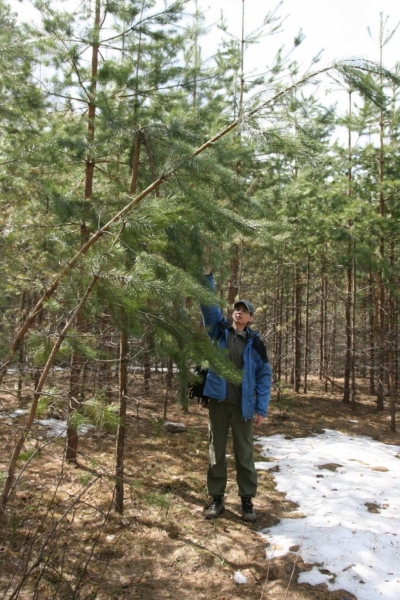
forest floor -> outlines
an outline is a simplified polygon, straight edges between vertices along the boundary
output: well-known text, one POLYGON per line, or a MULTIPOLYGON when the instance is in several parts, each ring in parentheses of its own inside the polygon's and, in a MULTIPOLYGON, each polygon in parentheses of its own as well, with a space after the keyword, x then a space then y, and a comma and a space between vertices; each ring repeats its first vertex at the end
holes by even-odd
MULTIPOLYGON (((113 505, 115 447, 116 435, 92 428, 79 438, 79 465, 68 465, 63 458, 63 439, 51 444, 42 427, 37 423, 26 441, 18 466, 24 470, 9 500, 7 512, 0 525, 0 597, 6 599, 73 599, 198 600, 351 600, 355 597, 344 591, 328 592, 326 587, 297 583, 298 572, 311 569, 311 565, 303 564, 300 553, 266 561, 266 541, 258 533, 285 517, 296 518, 295 506, 276 490, 272 472, 259 471, 259 489, 255 504, 259 519, 252 525, 241 520, 231 448, 229 454, 229 476, 225 516, 213 521, 204 520, 203 512, 208 500, 205 490, 205 476, 208 460, 207 410, 192 402, 187 413, 172 399, 168 407, 167 420, 185 424, 185 432, 171 433, 164 428, 164 386, 159 375, 152 378, 150 394, 144 397, 137 377, 130 387, 137 392, 130 400, 125 453, 125 506, 123 515, 116 513, 113 505), (238 570, 247 577, 247 584, 235 584, 234 575, 238 570)), ((328 429, 369 437, 388 444, 400 444, 400 434, 390 432, 389 408, 377 413, 374 399, 367 394, 367 382, 359 381, 356 420, 350 406, 343 404, 339 387, 326 393, 319 381, 311 380, 308 395, 287 393, 281 407, 273 397, 268 420, 256 433, 265 437, 278 433, 293 437, 311 436, 328 429)), ((29 408, 29 397, 16 402, 11 379, 9 389, 0 394, 0 437, 1 451, 0 472, 5 473, 15 443, 18 427, 26 417, 9 416, 12 411, 29 408)), ((255 445, 257 460, 265 460, 255 445)))

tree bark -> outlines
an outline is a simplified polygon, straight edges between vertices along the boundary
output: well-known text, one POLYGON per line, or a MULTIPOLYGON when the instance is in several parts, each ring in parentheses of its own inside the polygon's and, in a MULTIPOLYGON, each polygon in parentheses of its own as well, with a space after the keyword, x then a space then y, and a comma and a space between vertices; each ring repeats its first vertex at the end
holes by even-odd
POLYGON ((283 283, 281 266, 278 262, 276 269, 275 286, 276 293, 275 295, 274 310, 275 314, 273 319, 274 335, 273 345, 274 349, 273 360, 273 379, 275 384, 279 384, 281 379, 282 361, 282 333, 283 311, 283 283))
POLYGON ((353 258, 352 267, 353 278, 352 287, 353 291, 352 296, 352 305, 351 328, 351 400, 352 410, 355 411, 356 407, 356 287, 357 283, 356 270, 356 263, 355 258, 353 258))
POLYGON ((107 312, 103 312, 100 316, 100 324, 101 358, 99 378, 99 385, 104 394, 105 399, 108 404, 112 401, 112 364, 114 356, 113 357, 112 338, 112 325, 110 321, 110 316, 107 312))
POLYGON ((300 267, 297 264, 295 268, 294 281, 295 290, 294 299, 295 299, 294 306, 294 384, 294 390, 298 393, 300 393, 301 379, 301 346, 302 320, 301 316, 302 306, 302 280, 300 267))
POLYGON ((307 264, 306 287, 306 295, 305 318, 304 347, 304 372, 303 393, 306 394, 307 392, 308 375, 309 363, 309 311, 310 289, 310 256, 308 253, 307 258, 307 264))
MULTIPOLYGON (((347 404, 350 402, 350 386, 352 362, 352 328, 351 324, 352 306, 352 268, 351 266, 346 269, 346 276, 347 286, 345 304, 345 327, 346 349, 345 354, 344 377, 344 387, 343 402, 347 404)), ((349 243, 348 253, 351 253, 351 243, 349 243)))
POLYGON ((235 243, 232 248, 232 256, 230 264, 230 275, 228 287, 228 301, 231 309, 232 309, 238 292, 239 286, 238 282, 239 268, 239 246, 235 243))
POLYGON ((130 194, 132 195, 136 192, 138 176, 139 167, 140 149, 141 136, 140 125, 138 125, 138 129, 135 133, 134 140, 134 148, 132 166, 132 171, 130 189, 130 194))
MULTIPOLYGON (((78 434, 77 426, 73 421, 74 412, 78 411, 81 401, 81 386, 80 382, 83 365, 83 361, 81 357, 78 353, 74 352, 71 359, 70 382, 68 397, 67 426, 65 453, 65 458, 67 462, 77 464, 78 434)), ((82 333, 82 318, 81 320, 77 314, 77 331, 82 333)))
POLYGON ((142 338, 143 346, 142 355, 143 353, 143 390, 145 395, 148 396, 150 392, 151 367, 150 358, 149 346, 150 336, 151 332, 149 324, 146 324, 145 333, 142 338))
POLYGON ((120 350, 119 373, 119 422, 117 435, 115 481, 115 507, 117 512, 122 514, 124 507, 124 454, 126 431, 127 397, 128 385, 128 335, 122 326, 120 337, 120 350))
POLYGON ((325 278, 323 272, 321 273, 320 288, 320 303, 319 326, 319 378, 321 381, 326 374, 325 371, 325 322, 326 322, 325 317, 326 304, 325 291, 325 278))
POLYGON ((368 278, 368 288, 369 310, 369 344, 370 348, 369 353, 369 383, 370 391, 371 395, 375 395, 375 326, 375 305, 374 300, 373 277, 371 273, 369 273, 368 278))
POLYGON ((95 17, 93 33, 95 41, 92 46, 91 73, 88 107, 88 120, 87 133, 88 151, 85 162, 85 199, 90 201, 93 195, 93 189, 94 171, 95 163, 91 154, 91 147, 94 142, 95 138, 96 99, 98 69, 100 22, 100 0, 96 0, 95 7, 95 17))
POLYGON ((330 380, 331 384, 331 388, 333 392, 333 389, 335 384, 336 370, 336 348, 337 326, 337 299, 335 294, 333 301, 333 317, 331 339, 331 376, 330 380))

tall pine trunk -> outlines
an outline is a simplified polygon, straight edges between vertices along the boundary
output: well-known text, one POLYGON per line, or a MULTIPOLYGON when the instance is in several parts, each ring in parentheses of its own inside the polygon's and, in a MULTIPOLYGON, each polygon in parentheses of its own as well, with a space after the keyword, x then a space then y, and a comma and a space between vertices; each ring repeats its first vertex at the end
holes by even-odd
POLYGON ((394 308, 395 304, 393 294, 394 296, 394 278, 393 274, 395 266, 395 254, 394 241, 390 240, 390 255, 389 259, 390 265, 390 283, 389 287, 390 291, 389 295, 388 324, 388 357, 390 400, 390 413, 391 421, 390 430, 395 433, 396 430, 396 398, 397 394, 395 380, 395 339, 396 335, 395 322, 395 312, 394 308))
MULTIPOLYGON (((350 387, 352 364, 352 325, 351 321, 352 311, 352 289, 353 275, 352 268, 350 265, 346 270, 346 280, 347 284, 345 300, 345 329, 346 349, 345 354, 344 377, 344 384, 343 403, 350 403, 351 391, 350 387)), ((352 244, 350 242, 348 246, 348 251, 350 256, 352 244)))
POLYGON ((373 277, 372 273, 368 273, 368 293, 369 315, 369 390, 371 395, 375 395, 375 326, 375 309, 374 294, 373 277))
MULTIPOLYGON (((385 372, 386 364, 386 348, 385 315, 386 309, 385 302, 386 300, 383 273, 383 265, 385 258, 385 241, 384 234, 381 229, 379 240, 380 267, 377 276, 377 304, 376 327, 378 373, 377 406, 377 410, 383 410, 384 406, 385 372)), ((379 182, 380 186, 379 199, 379 213, 383 228, 383 221, 386 215, 385 199, 382 187, 384 180, 384 120, 383 111, 381 107, 379 114, 379 138, 380 142, 378 163, 379 167, 379 182)), ((382 67, 383 59, 383 49, 384 43, 383 39, 382 18, 381 14, 380 56, 380 64, 382 67)), ((381 76, 380 81, 380 87, 383 91, 383 81, 381 76)))
MULTIPOLYGON (((353 254, 353 241, 350 239, 347 245, 347 255, 348 265, 346 271, 346 285, 345 308, 345 337, 346 343, 344 373, 344 387, 343 402, 347 404, 350 400, 354 393, 352 389, 352 371, 354 367, 353 362, 352 347, 352 343, 353 285, 353 262, 351 258, 353 254)), ((348 161, 347 184, 347 198, 351 199, 352 171, 352 151, 351 128, 349 123, 348 132, 348 161)), ((348 115, 350 120, 352 114, 352 110, 351 91, 349 91, 349 106, 348 115)), ((352 221, 349 219, 348 224, 349 235, 351 236, 352 221)))
POLYGON ((239 281, 238 283, 239 275, 239 246, 235 243, 232 248, 232 255, 230 263, 230 274, 228 286, 228 301, 231 309, 232 308, 239 290, 239 281))
POLYGON ((309 365, 309 313, 310 291, 310 256, 308 253, 307 260, 306 290, 305 322, 304 341, 304 372, 303 393, 306 394, 307 392, 308 375, 309 365))
MULTIPOLYGON (((100 0, 96 0, 95 9, 95 16, 93 33, 95 41, 92 46, 91 74, 88 103, 88 114, 87 137, 88 150, 85 161, 85 187, 84 191, 85 207, 89 208, 93 193, 94 168, 95 164, 92 155, 92 148, 95 138, 96 97, 98 66, 99 44, 100 12, 100 0)), ((78 432, 73 420, 73 414, 79 408, 80 398, 80 383, 81 373, 83 366, 83 360, 78 352, 74 352, 71 361, 70 384, 68 396, 69 401, 68 410, 68 419, 65 455, 67 461, 76 464, 77 460, 78 438, 78 432)), ((81 231, 82 247, 88 242, 90 234, 88 228, 83 218, 81 225, 81 231)), ((84 325, 82 317, 80 313, 77 317, 76 329, 78 333, 83 331, 84 325)))
POLYGON ((85 200, 90 202, 93 195, 93 187, 95 163, 92 154, 92 146, 95 140, 96 97, 98 69, 99 53, 100 19, 100 0, 95 0, 95 17, 93 35, 94 40, 92 47, 91 72, 88 105, 88 117, 87 136, 88 150, 85 162, 85 200))
POLYGON ((106 402, 110 404, 112 397, 112 364, 113 360, 112 337, 112 326, 110 320, 110 315, 104 312, 100 316, 100 338, 102 359, 100 365, 99 382, 105 398, 106 402))
POLYGON ((331 389, 333 393, 334 388, 336 373, 336 349, 337 327, 337 299, 335 294, 333 301, 333 313, 332 330, 330 338, 331 340, 330 344, 331 350, 330 354, 331 356, 331 389))
POLYGON ((294 278, 294 390, 300 394, 301 376, 301 344, 302 322, 302 280, 300 267, 296 264, 294 278))
POLYGON ((127 398, 128 384, 128 336, 122 324, 120 336, 120 349, 119 372, 119 422, 117 436, 116 453, 115 482, 115 507, 117 512, 122 514, 124 506, 124 455, 126 431, 127 398))
POLYGON ((278 263, 276 267, 275 278, 275 290, 274 307, 273 330, 273 346, 274 350, 273 355, 273 369, 272 367, 274 383, 276 384, 280 381, 281 375, 281 363, 282 341, 282 309, 283 287, 280 264, 278 263))
POLYGON ((326 311, 327 308, 326 303, 326 279, 323 271, 322 271, 320 283, 320 300, 319 323, 319 378, 320 380, 324 379, 326 381, 326 311))
POLYGON ((352 307, 351 340, 351 400, 352 410, 355 410, 356 406, 356 292, 357 288, 356 265, 355 258, 353 258, 352 267, 353 278, 352 287, 353 291, 352 300, 352 307))
MULTIPOLYGON (((71 359, 70 375, 70 379, 68 397, 67 426, 66 438, 65 457, 67 462, 77 464, 78 436, 78 430, 73 418, 75 412, 79 410, 81 399, 81 377, 83 366, 83 360, 79 354, 74 352, 71 359)), ((82 332, 82 319, 77 314, 76 328, 78 332, 82 332)))

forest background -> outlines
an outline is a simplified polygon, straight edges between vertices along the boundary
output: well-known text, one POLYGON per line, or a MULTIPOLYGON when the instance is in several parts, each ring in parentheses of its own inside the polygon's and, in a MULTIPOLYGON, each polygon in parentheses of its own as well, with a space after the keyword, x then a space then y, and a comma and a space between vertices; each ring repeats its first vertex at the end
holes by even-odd
POLYGON ((380 412, 389 404, 391 429, 395 432, 399 370, 399 290, 398 65, 387 71, 383 57, 397 31, 383 14, 378 25, 376 64, 359 58, 322 65, 320 56, 311 57, 306 68, 295 57, 305 38, 301 32, 263 60, 263 70, 247 72, 246 55, 259 41, 284 31, 280 7, 261 17, 258 31, 246 34, 246 2, 242 2, 242 33, 231 37, 227 23, 219 23, 226 36, 210 58, 202 60, 206 28, 198 3, 179 0, 173 2, 92 0, 74 3, 34 1, 39 20, 21 24, 1 0, 1 20, 1 224, 1 384, 16 406, 28 406, 26 418, 10 439, 10 458, 3 475, 1 504, 3 514, 20 477, 37 448, 25 452, 37 416, 57 416, 66 420, 65 461, 78 464, 79 425, 89 422, 116 432, 114 504, 118 513, 124 511, 124 460, 127 412, 139 390, 131 375, 143 372, 140 394, 149 397, 151 379, 162 373, 165 418, 172 399, 186 409, 194 364, 206 364, 229 378, 235 377, 226 358, 210 345, 199 315, 199 302, 210 303, 217 299, 203 282, 204 248, 210 249, 219 286, 217 298, 227 313, 236 297, 248 297, 257 305, 256 325, 267 345, 274 374, 274 400, 283 407, 290 391, 307 394, 310 378, 317 378, 326 390, 340 390, 343 402, 356 410, 361 382, 366 385, 380 412), (317 95, 324 80, 346 97, 347 109, 344 114, 317 95))

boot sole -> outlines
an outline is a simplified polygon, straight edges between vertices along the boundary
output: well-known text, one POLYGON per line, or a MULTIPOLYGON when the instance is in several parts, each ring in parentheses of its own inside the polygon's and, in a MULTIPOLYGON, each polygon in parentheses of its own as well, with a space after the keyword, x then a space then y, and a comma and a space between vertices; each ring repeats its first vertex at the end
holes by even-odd
POLYGON ((209 515, 205 514, 205 519, 212 520, 210 519, 215 519, 222 515, 225 511, 225 508, 222 508, 218 513, 213 515, 209 515))
POLYGON ((242 515, 243 520, 246 522, 252 523, 256 521, 257 519, 257 515, 255 515, 251 517, 244 515, 242 515))

